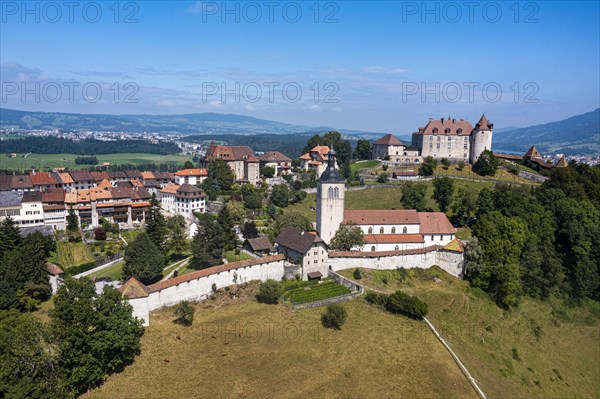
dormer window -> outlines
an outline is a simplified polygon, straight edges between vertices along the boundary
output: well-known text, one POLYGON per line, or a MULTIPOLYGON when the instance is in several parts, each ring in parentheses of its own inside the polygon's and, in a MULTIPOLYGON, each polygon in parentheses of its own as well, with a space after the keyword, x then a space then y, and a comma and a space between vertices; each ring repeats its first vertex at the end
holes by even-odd
POLYGON ((432 131, 433 134, 437 134, 438 132, 438 128, 434 128, 432 131))
POLYGON ((461 128, 457 129, 457 134, 460 134, 458 135, 462 134, 463 130, 464 129, 461 128))
POLYGON ((446 128, 445 130, 445 134, 450 134, 451 133, 451 129, 450 128, 446 128))

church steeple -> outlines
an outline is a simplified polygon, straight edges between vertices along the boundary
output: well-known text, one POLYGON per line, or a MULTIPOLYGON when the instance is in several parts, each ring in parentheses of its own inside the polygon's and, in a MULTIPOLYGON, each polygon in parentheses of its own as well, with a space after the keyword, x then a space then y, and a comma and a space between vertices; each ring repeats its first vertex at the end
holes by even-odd
POLYGON ((335 166, 336 160, 335 155, 335 151, 331 150, 328 152, 327 167, 320 177, 317 182, 317 207, 316 205, 317 220, 316 225, 319 236, 328 244, 334 236, 343 220, 344 214, 344 195, 345 183, 335 166))

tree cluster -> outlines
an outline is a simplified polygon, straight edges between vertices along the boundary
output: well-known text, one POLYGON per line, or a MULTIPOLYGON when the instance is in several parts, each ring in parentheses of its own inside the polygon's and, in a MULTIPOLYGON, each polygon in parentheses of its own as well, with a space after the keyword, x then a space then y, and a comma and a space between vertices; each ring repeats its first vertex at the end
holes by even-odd
POLYGON ((153 144, 145 140, 128 140, 104 141, 93 139, 88 139, 77 141, 62 138, 52 137, 35 137, 29 136, 21 139, 9 140, 0 141, 0 153, 22 153, 55 154, 66 153, 83 155, 88 154, 140 153, 160 154, 165 155, 179 153, 180 149, 175 143, 169 142, 161 142, 153 144))
POLYGON ((553 295, 566 296, 579 300, 586 298, 600 300, 600 166, 577 165, 562 169, 555 169, 548 180, 538 189, 501 185, 497 185, 493 191, 485 189, 481 191, 477 200, 476 223, 472 226, 475 238, 467 248, 467 275, 473 285, 484 290, 503 307, 516 306, 523 294, 543 299, 553 295))

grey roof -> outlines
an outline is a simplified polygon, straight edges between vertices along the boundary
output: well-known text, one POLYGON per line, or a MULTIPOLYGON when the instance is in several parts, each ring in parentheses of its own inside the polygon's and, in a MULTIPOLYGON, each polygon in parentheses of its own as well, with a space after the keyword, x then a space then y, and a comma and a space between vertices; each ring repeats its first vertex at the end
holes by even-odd
POLYGON ((274 247, 273 246, 269 240, 269 238, 265 236, 249 239, 247 239, 248 245, 251 247, 253 251, 258 251, 265 250, 274 251, 274 247))
POLYGON ((323 242, 323 240, 315 233, 310 233, 304 232, 296 228, 285 228, 275 239, 275 243, 287 248, 291 249, 304 254, 316 243, 323 242))
POLYGON ((0 194, 0 207, 11 207, 20 205, 22 201, 23 193, 14 192, 8 191, 1 191, 0 194))
POLYGON ((318 181, 322 183, 342 183, 345 181, 341 177, 339 173, 335 168, 335 156, 336 154, 334 150, 330 150, 328 154, 328 159, 327 161, 328 165, 325 171, 321 175, 318 181))

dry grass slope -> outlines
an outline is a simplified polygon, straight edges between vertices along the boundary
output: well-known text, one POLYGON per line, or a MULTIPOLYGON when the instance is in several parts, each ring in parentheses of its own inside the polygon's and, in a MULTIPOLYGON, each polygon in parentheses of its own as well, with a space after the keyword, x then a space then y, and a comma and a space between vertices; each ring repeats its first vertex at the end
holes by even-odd
MULTIPOLYGON (((482 293, 469 288, 467 282, 452 278, 439 269, 433 269, 435 274, 442 281, 434 282, 431 275, 418 270, 408 271, 409 277, 403 281, 397 271, 383 271, 363 270, 361 283, 388 292, 398 289, 417 296, 429 304, 428 319, 438 328, 490 398, 598 398, 600 394, 600 310, 599 304, 589 303, 577 308, 566 308, 556 303, 551 304, 526 298, 517 309, 509 312, 501 310, 482 293)), ((342 271, 346 277, 351 278, 353 270, 342 271)))
POLYGON ((142 339, 142 352, 133 365, 121 373, 110 377, 103 386, 84 396, 88 398, 185 398, 189 397, 280 398, 316 397, 338 398, 461 397, 477 398, 474 392, 449 355, 423 323, 380 311, 360 300, 347 303, 348 320, 340 332, 324 329, 320 322, 322 308, 295 311, 284 306, 257 304, 246 292, 246 299, 228 300, 223 306, 218 299, 197 304, 194 324, 190 329, 173 323, 172 308, 153 313, 151 325, 142 339))

